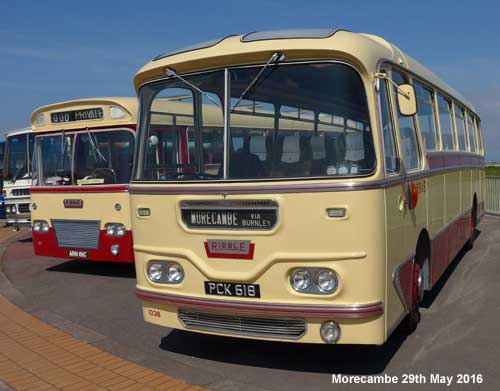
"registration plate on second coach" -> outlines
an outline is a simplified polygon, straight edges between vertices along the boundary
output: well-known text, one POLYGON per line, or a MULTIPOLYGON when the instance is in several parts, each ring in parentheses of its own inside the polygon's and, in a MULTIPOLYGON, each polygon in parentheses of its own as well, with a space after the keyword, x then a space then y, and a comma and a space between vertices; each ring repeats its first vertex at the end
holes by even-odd
POLYGON ((88 258, 88 253, 87 251, 75 250, 68 250, 68 256, 71 257, 77 258, 81 258, 85 259, 88 258))
POLYGON ((238 283, 220 282, 204 281, 205 289, 205 293, 209 295, 243 297, 260 298, 260 286, 257 284, 246 284, 238 283))

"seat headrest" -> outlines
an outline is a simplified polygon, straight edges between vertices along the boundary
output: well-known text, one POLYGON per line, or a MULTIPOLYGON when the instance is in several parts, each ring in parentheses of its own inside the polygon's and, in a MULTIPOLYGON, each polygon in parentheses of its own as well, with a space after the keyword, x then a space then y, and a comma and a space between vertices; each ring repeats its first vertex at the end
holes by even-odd
POLYGON ((313 160, 320 160, 325 159, 326 155, 325 137, 323 136, 315 136, 311 137, 311 142, 312 156, 313 160))
POLYGON ((231 138, 232 142, 232 146, 234 151, 237 151, 243 148, 244 144, 244 140, 243 137, 233 137, 231 138))
POLYGON ((267 159, 266 137, 264 136, 251 136, 250 139, 250 153, 254 154, 258 156, 259 160, 264 161, 267 159))
POLYGON ((365 156, 364 149, 363 133, 360 130, 355 132, 348 132, 346 135, 346 149, 345 160, 349 161, 354 162, 364 159, 365 156))
POLYGON ((281 161, 285 163, 295 163, 300 161, 300 136, 285 136, 283 140, 283 146, 282 150, 281 161))

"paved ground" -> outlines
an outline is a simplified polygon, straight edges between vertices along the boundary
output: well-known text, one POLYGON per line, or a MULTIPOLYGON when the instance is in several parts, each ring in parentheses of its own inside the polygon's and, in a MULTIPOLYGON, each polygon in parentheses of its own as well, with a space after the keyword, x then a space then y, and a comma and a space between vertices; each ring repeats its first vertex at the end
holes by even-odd
MULTIPOLYGON (((0 294, 0 390, 46 390, 80 391, 87 390, 112 391, 116 390, 167 391, 202 391, 205 389, 130 362, 93 346, 73 329, 73 334, 78 334, 76 338, 44 322, 20 309, 0 294)), ((0 250, 22 235, 0 229, 0 250)), ((0 287, 11 293, 16 290, 4 278, 0 283, 0 287)), ((22 295, 17 294, 18 298, 22 299, 22 295)))
POLYGON ((132 266, 65 261, 34 257, 29 239, 10 245, 3 258, 3 270, 8 280, 4 285, 4 293, 18 305, 40 318, 96 346, 171 376, 179 377, 196 385, 206 385, 216 390, 277 390, 386 389, 388 386, 348 385, 331 385, 331 374, 365 375, 386 374, 398 376, 401 383, 403 374, 424 374, 428 383, 392 387, 396 389, 420 390, 435 389, 497 390, 500 383, 500 366, 498 362, 500 309, 500 218, 487 217, 481 223, 475 248, 470 252, 460 254, 433 291, 427 294, 422 312, 422 321, 417 331, 406 339, 398 330, 383 347, 331 346, 263 342, 201 335, 166 329, 147 324, 142 319, 139 302, 134 298, 134 270, 132 266), (456 385, 458 374, 483 375, 483 384, 456 385), (455 376, 451 388, 441 385, 430 385, 430 374, 455 376))
POLYGON ((0 296, 0 380, 17 390, 54 391, 60 390, 67 391, 87 390, 112 391, 116 390, 167 391, 202 391, 203 389, 127 361, 81 341, 45 323, 21 310, 0 296))

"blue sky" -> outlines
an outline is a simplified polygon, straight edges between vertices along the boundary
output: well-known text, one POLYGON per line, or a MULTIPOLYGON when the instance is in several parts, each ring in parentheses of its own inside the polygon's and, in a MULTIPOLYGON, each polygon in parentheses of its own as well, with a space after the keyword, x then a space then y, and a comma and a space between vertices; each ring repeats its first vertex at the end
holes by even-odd
POLYGON ((482 118, 488 159, 500 161, 500 139, 495 132, 500 119, 500 3, 493 1, 462 2, 458 0, 452 1, 317 1, 311 0, 193 1, 93 1, 40 1, 4 2, 0 9, 0 131, 27 126, 31 112, 39 106, 65 100, 96 96, 131 96, 135 94, 132 83, 133 76, 142 65, 158 54, 208 39, 225 35, 260 30, 291 28, 340 27, 353 31, 372 33, 384 37, 421 62, 461 92, 474 103, 482 118))

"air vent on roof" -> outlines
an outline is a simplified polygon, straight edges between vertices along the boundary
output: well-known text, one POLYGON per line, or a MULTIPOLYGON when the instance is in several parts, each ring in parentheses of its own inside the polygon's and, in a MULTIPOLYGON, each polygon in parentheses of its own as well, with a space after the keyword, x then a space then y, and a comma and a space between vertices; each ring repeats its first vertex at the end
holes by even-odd
POLYGON ((163 54, 161 54, 154 58, 153 61, 154 61, 174 55, 200 49, 208 48, 216 45, 221 42, 227 38, 236 35, 228 35, 221 38, 214 39, 202 42, 171 52, 163 54))
POLYGON ((333 35, 342 29, 292 29, 288 30, 280 30, 270 31, 254 32, 248 33, 242 36, 241 42, 251 42, 263 40, 284 39, 316 39, 327 38, 333 35))

